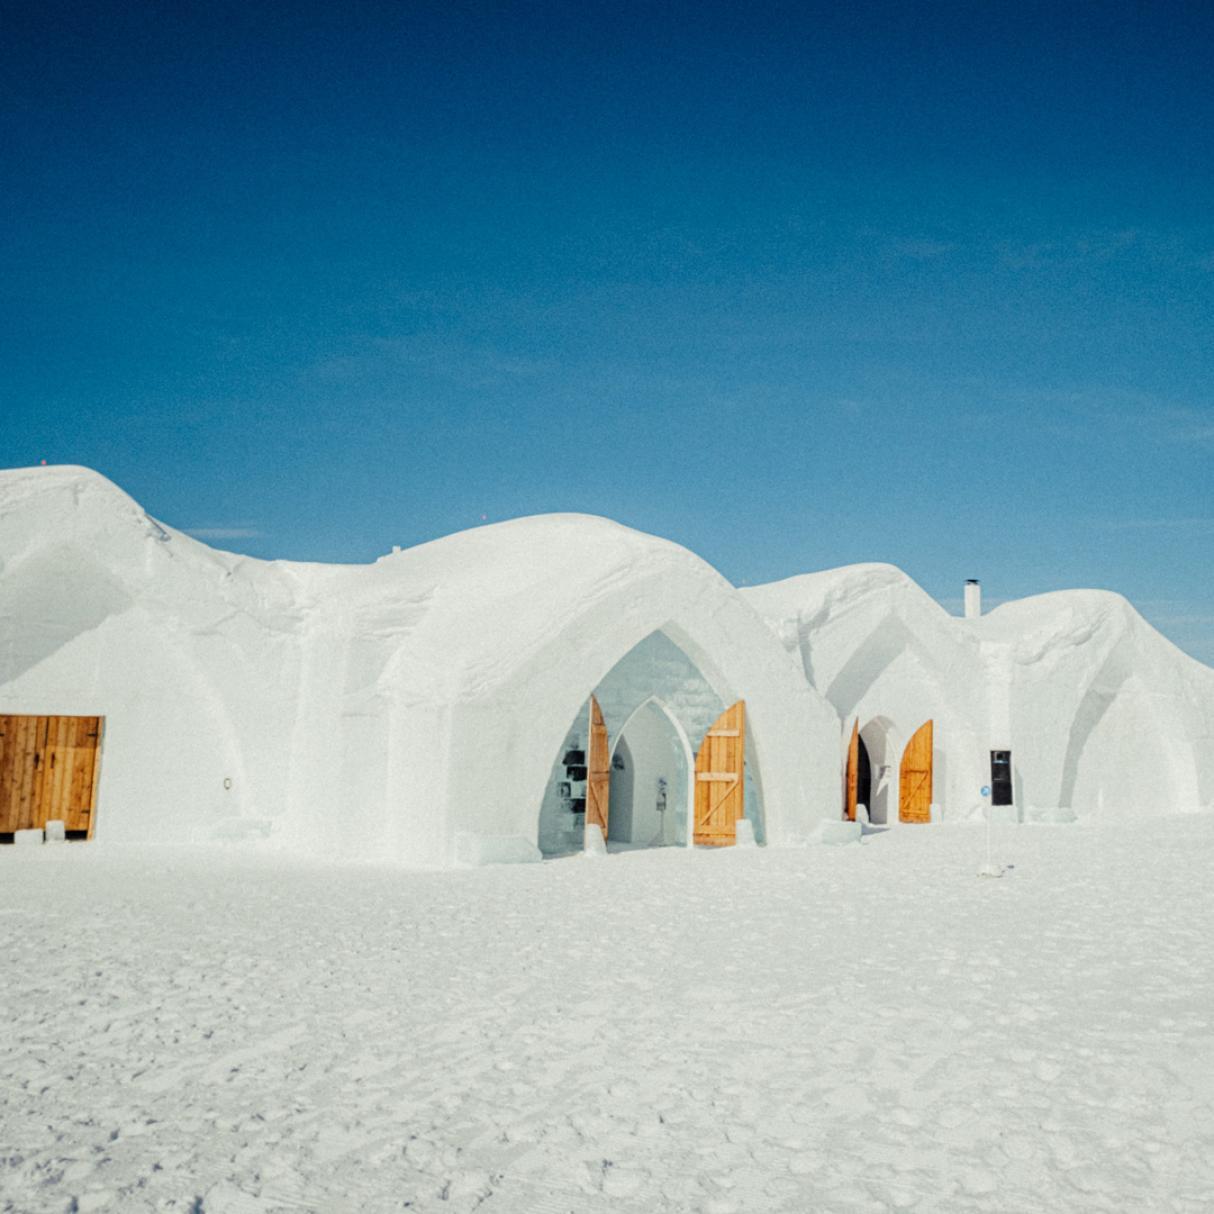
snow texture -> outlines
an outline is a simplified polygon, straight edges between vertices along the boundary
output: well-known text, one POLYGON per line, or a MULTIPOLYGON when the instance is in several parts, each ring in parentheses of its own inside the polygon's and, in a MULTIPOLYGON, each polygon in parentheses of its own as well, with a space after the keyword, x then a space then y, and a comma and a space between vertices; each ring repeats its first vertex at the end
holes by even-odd
POLYGON ((970 823, 871 833, 856 847, 714 851, 671 849, 442 873, 275 857, 239 849, 62 847, 0 852, 0 1011, 0 1210, 275 1214, 409 1209, 427 1214, 630 1214, 910 1210, 940 1214, 1027 1214, 1041 1210, 1199 1212, 1214 1208, 1214 971, 1207 960, 1214 929, 1214 816, 1160 818, 1156 822, 1002 827, 994 840, 1003 880, 979 880, 986 832, 970 823))

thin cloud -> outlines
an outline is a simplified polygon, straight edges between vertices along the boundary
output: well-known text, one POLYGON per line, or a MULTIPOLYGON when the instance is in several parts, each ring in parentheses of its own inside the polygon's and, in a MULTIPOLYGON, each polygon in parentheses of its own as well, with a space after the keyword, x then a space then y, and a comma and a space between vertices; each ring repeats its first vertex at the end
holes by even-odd
POLYGON ((245 539, 261 537, 264 533, 255 527, 241 526, 184 528, 185 533, 199 539, 218 540, 245 539))
POLYGON ((1004 241, 996 246, 996 252, 1003 264, 1012 270, 1028 270, 1107 263, 1132 248, 1142 245, 1142 236, 1136 229, 1126 229, 1111 231, 1094 231, 1080 234, 1072 239, 1019 242, 1004 241))
MULTIPOLYGON (((1214 444, 1214 408, 1169 400, 1147 392, 1116 386, 1092 384, 1067 389, 998 387, 989 390, 993 400, 1011 409, 1029 409, 1044 414, 1033 423, 1039 428, 1055 433, 1072 435, 1087 434, 1096 426, 1103 433, 1115 431, 1138 436, 1145 441, 1160 443, 1214 444)), ((995 411, 975 411, 972 417, 978 420, 997 419, 995 411)))
POLYGON ((1194 531, 1203 533, 1214 532, 1214 518, 1200 517, 1182 517, 1178 518, 1143 518, 1119 520, 1110 520, 1104 525, 1113 530, 1173 530, 1194 531))
POLYGON ((1146 617, 1156 624, 1174 626, 1197 626, 1208 628, 1214 625, 1214 613, 1204 610, 1198 605, 1170 600, 1156 601, 1147 600, 1134 603, 1137 609, 1146 617))
POLYGON ((1173 433, 1172 437, 1178 441, 1198 443, 1214 443, 1214 423, 1206 423, 1202 424, 1181 424, 1173 433))
POLYGON ((1135 606, 1147 621, 1191 657, 1208 665, 1214 665, 1214 616, 1206 604, 1183 600, 1145 600, 1135 602, 1135 606))
POLYGON ((1209 407, 1199 408, 1187 405, 1161 406, 1155 416, 1159 425, 1161 437, 1168 441, 1202 445, 1214 443, 1214 421, 1209 407))
POLYGON ((917 260, 929 260, 943 256, 953 251, 957 246, 953 243, 927 238, 911 238, 895 241, 890 247, 890 251, 894 256, 917 260))

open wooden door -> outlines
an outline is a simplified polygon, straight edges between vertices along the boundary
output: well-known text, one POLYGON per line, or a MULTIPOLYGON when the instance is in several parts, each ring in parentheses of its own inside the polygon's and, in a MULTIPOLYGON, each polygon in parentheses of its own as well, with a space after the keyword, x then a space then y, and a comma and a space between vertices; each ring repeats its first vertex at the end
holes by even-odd
POLYGON ((708 731, 697 755, 695 767, 695 808, 694 841, 696 845, 731 846, 736 842, 736 823, 744 814, 745 702, 740 700, 722 713, 708 731))
POLYGON ((92 837, 94 828, 96 789, 100 773, 99 761, 103 719, 95 717, 50 717, 48 721, 47 758, 45 766, 42 804, 45 808, 45 820, 63 819, 66 832, 92 837))
POLYGON ((931 819, 930 813, 933 791, 933 720, 928 720, 914 734, 905 748, 901 762, 899 777, 899 821, 905 823, 928 823, 931 819))
POLYGON ((585 826, 599 825, 605 843, 608 836, 611 759, 608 735, 601 709, 595 697, 590 697, 589 743, 587 754, 587 776, 585 826))
POLYGON ((68 833, 92 837, 103 718, 58 716, 0 715, 0 835, 26 829, 43 829, 47 821, 62 820, 68 833))
POLYGON ((859 731, 857 718, 854 724, 849 743, 845 771, 843 816, 845 820, 852 821, 856 819, 858 796, 859 764, 859 731))

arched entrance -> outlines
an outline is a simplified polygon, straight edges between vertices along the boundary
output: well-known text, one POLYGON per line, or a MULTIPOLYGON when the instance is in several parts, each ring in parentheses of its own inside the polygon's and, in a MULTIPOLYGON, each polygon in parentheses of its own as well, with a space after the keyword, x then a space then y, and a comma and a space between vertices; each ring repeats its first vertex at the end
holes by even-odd
POLYGON ((688 841, 689 800, 691 762, 689 743, 677 720, 660 701, 652 698, 639 706, 626 722, 615 743, 611 763, 609 843, 614 850, 686 845, 688 841))
POLYGON ((1081 815, 1096 814, 1112 818, 1139 815, 1157 806, 1172 811, 1198 802, 1191 753, 1181 742, 1182 735, 1170 704, 1151 694, 1138 678, 1132 676, 1110 691, 1091 688, 1083 700, 1071 731, 1058 802, 1081 815))
POLYGON ((602 827, 611 850, 667 846, 731 846, 737 841, 737 820, 744 817, 751 823, 755 842, 765 842, 762 788, 741 699, 728 705, 685 651, 660 630, 642 639, 600 680, 577 713, 555 757, 541 805, 536 840, 542 855, 554 857, 583 851, 591 824, 602 827), (692 738, 699 739, 699 753, 692 747, 692 738))
POLYGON ((897 776, 900 753, 900 739, 891 721, 885 717, 877 716, 860 728, 858 740, 857 769, 857 803, 867 805, 869 822, 875 825, 889 825, 897 820, 897 776))

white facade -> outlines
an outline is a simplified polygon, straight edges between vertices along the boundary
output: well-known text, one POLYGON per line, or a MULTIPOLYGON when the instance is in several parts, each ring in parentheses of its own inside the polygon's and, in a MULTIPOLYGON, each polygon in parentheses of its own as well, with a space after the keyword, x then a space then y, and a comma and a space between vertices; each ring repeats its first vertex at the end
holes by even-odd
POLYGON ((910 736, 928 719, 934 721, 933 800, 944 818, 965 818, 982 805, 993 749, 1013 752, 1015 804, 1023 814, 1060 807, 1100 816, 1195 810, 1214 806, 1214 672, 1177 651, 1116 594, 1072 591, 1006 604, 979 618, 955 619, 893 566, 858 565, 739 592, 690 551, 601 519, 559 514, 477 528, 355 567, 264 562, 217 551, 157 523, 108 480, 81 468, 43 468, 0 473, 0 713, 105 717, 96 834, 98 841, 183 841, 248 836, 314 855, 384 858, 425 866, 576 850, 582 821, 569 807, 567 752, 585 745, 589 696, 601 704, 613 753, 613 846, 687 845, 696 751, 707 727, 734 700, 746 700, 747 813, 761 842, 794 844, 839 815, 844 745, 855 721, 871 766, 870 819, 897 820, 899 760, 910 736))
POLYGON ((741 595, 700 559, 675 545, 596 518, 550 515, 479 528, 388 556, 371 566, 325 566, 259 561, 219 552, 155 522, 109 481, 82 468, 44 468, 0 473, 0 712, 105 717, 96 836, 100 841, 176 841, 250 834, 315 854, 384 857, 424 866, 536 852, 542 804, 559 749, 591 693, 602 686, 612 741, 651 696, 692 737, 709 704, 747 700, 749 774, 770 842, 804 839, 836 807, 835 714, 811 688, 741 595), (671 656, 679 654, 695 677, 673 678, 671 656), (660 635, 664 660, 637 662, 660 635))
POLYGON ((1214 806, 1214 671, 1186 656, 1151 627, 1122 597, 1104 591, 1066 591, 1008 603, 982 616, 971 592, 971 618, 951 617, 900 570, 886 565, 861 565, 809 575, 742 591, 800 662, 808 682, 830 700, 848 732, 856 720, 873 765, 888 768, 873 801, 874 821, 896 821, 898 761, 910 734, 928 719, 934 720, 934 798, 944 818, 964 818, 987 803, 981 789, 991 785, 990 751, 1011 751, 1015 805, 1025 818, 1040 810, 1070 809, 1080 815, 1121 816, 1193 811, 1214 806))

